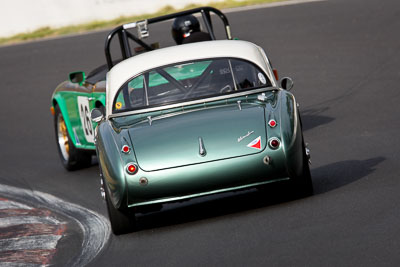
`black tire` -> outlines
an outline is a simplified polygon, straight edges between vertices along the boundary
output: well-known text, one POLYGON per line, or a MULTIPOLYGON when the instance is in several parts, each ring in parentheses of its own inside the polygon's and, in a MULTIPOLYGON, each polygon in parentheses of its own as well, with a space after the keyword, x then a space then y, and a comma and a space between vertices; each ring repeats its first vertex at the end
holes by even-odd
POLYGON ((305 197, 313 195, 313 187, 310 169, 309 166, 309 159, 306 153, 306 147, 303 140, 302 145, 302 151, 303 149, 302 158, 302 172, 299 176, 293 177, 292 184, 293 194, 294 192, 295 196, 301 197, 305 197))
POLYGON ((91 162, 92 154, 90 151, 80 150, 75 147, 68 133, 64 119, 60 109, 58 105, 55 106, 54 124, 56 140, 57 147, 62 164, 68 171, 71 171, 91 166, 91 162))
POLYGON ((110 199, 108 189, 106 185, 103 180, 106 202, 108 214, 111 225, 112 231, 115 235, 119 235, 129 233, 134 231, 135 229, 135 217, 133 213, 130 213, 126 210, 119 210, 115 208, 110 199))

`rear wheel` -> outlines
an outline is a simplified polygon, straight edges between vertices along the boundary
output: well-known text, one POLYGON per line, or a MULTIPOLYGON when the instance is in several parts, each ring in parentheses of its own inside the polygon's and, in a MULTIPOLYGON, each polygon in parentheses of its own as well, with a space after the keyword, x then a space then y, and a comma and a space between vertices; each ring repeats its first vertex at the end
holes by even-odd
POLYGON ((64 118, 58 105, 56 105, 55 110, 54 123, 57 146, 60 158, 63 165, 68 171, 70 171, 90 166, 91 162, 92 152, 76 149, 69 135, 64 118))
MULTIPOLYGON (((119 210, 115 208, 110 199, 108 189, 104 187, 107 209, 112 230, 115 235, 119 235, 124 234, 131 232, 135 230, 135 219, 134 214, 130 214, 128 211, 124 210, 119 210)), ((106 186, 103 181, 104 186, 107 187, 106 186)))
POLYGON ((296 196, 303 197, 313 195, 313 187, 310 169, 309 166, 309 151, 305 145, 303 140, 302 145, 302 151, 303 149, 302 158, 302 172, 300 175, 293 177, 292 184, 293 190, 296 196))

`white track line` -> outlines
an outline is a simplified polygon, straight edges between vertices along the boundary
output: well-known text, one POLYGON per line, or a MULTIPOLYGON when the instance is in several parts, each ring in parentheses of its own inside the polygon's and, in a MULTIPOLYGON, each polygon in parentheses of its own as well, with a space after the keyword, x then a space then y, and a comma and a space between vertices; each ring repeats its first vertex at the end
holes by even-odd
POLYGON ((34 216, 28 215, 30 216, 16 216, 0 218, 0 228, 5 227, 17 225, 28 224, 47 224, 58 225, 62 223, 58 220, 52 217, 44 217, 34 216))
POLYGON ((0 265, 0 267, 44 267, 49 265, 36 264, 32 263, 26 263, 10 262, 1 262, 0 265))
POLYGON ((63 236, 59 235, 35 235, 37 236, 32 236, 13 238, 4 239, 0 240, 0 251, 27 250, 36 250, 34 249, 50 250, 55 249, 59 240, 63 236))
POLYGON ((83 266, 88 264, 102 249, 108 240, 111 232, 109 221, 103 216, 95 212, 75 204, 66 202, 60 199, 48 194, 35 191, 35 195, 43 199, 49 207, 53 208, 58 212, 70 217, 72 219, 80 226, 83 233, 83 239, 81 255, 76 259, 74 266, 83 266))
POLYGON ((77 255, 70 260, 67 265, 70 266, 84 266, 94 259, 97 254, 102 250, 110 237, 111 229, 108 220, 103 216, 93 211, 72 203, 67 202, 54 196, 42 192, 23 189, 5 185, 0 185, 0 196, 9 198, 26 203, 38 208, 42 207, 66 217, 73 221, 78 225, 79 225, 83 233, 80 255, 77 255))
POLYGON ((26 205, 12 201, 8 200, 4 200, 0 199, 0 210, 3 209, 27 209, 31 210, 33 208, 26 205))

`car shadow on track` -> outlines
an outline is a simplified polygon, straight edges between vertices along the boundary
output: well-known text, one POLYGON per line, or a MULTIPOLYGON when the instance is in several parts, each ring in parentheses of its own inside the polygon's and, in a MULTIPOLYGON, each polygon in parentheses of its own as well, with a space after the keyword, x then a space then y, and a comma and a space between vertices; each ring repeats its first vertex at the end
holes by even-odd
POLYGON ((306 131, 321 125, 327 124, 336 119, 334 118, 322 115, 320 114, 328 110, 330 108, 322 108, 320 109, 312 109, 300 110, 301 118, 302 116, 303 131, 306 131))
POLYGON ((202 197, 179 203, 164 205, 161 211, 140 215, 139 214, 136 227, 138 231, 188 223, 232 214, 244 212, 289 201, 293 198, 287 194, 283 194, 284 187, 280 184, 273 184, 261 191, 256 189, 241 191, 234 193, 229 193, 219 194, 207 197, 202 197))
MULTIPOLYGON (((287 192, 287 188, 284 183, 278 184, 271 184, 263 190, 249 190, 233 193, 220 194, 215 196, 196 199, 180 203, 165 205, 160 211, 144 214, 139 214, 137 222, 137 231, 138 231, 188 223, 233 214, 264 208, 287 203, 297 198, 287 192)), ((385 160, 383 156, 364 160, 351 160, 338 162, 317 168, 312 170, 315 195, 322 194, 341 187, 361 179, 374 171, 376 166, 385 160)))
POLYGON ((314 169, 311 169, 313 180, 314 190, 314 194, 322 194, 344 186, 351 183, 363 178, 364 177, 375 171, 376 166, 386 159, 383 157, 375 157, 370 159, 362 160, 349 160, 337 162, 314 169))

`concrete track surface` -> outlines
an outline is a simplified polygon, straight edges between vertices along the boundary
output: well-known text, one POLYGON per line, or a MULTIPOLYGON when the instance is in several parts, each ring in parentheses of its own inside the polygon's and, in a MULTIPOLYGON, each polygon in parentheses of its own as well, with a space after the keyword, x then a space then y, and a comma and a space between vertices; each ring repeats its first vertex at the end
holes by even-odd
MULTIPOLYGON (((156 213, 139 218, 140 231, 118 237, 112 236, 104 249, 89 265, 94 266, 352 266, 398 266, 400 262, 400 158, 399 154, 400 142, 400 2, 396 0, 329 0, 316 2, 228 13, 234 36, 254 42, 265 48, 281 76, 291 76, 295 82, 294 92, 300 104, 306 138, 312 153, 312 173, 315 190, 314 196, 297 200, 286 200, 276 195, 262 195, 252 191, 171 205, 156 213)), ((105 215, 106 209, 99 192, 98 166, 94 165, 90 168, 73 172, 65 171, 59 161, 54 138, 52 117, 49 110, 51 94, 57 84, 66 79, 69 72, 76 70, 88 71, 104 62, 103 47, 106 31, 89 34, 10 46, 0 47, 0 184, 45 192, 105 215)), ((70 253, 67 240, 53 264, 62 265, 70 253)), ((172 41, 168 33, 156 29, 151 34, 160 36, 160 40, 172 41)))

